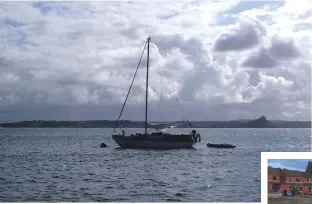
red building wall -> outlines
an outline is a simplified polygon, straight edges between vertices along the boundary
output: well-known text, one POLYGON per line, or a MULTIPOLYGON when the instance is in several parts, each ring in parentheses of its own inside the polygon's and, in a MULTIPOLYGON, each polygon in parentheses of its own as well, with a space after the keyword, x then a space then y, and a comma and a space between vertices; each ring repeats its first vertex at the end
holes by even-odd
POLYGON ((294 183, 290 183, 282 184, 280 188, 280 191, 283 191, 288 189, 290 190, 294 187, 295 187, 299 188, 302 192, 306 194, 311 194, 312 196, 312 193, 310 189, 311 186, 312 188, 312 185, 308 186, 303 186, 304 182, 311 182, 312 180, 311 178, 297 177, 292 177, 286 176, 284 172, 280 172, 279 175, 268 175, 268 180, 269 180, 273 181, 273 177, 276 177, 276 181, 281 181, 292 182, 294 183), (301 180, 297 181, 297 179, 298 178, 301 180))
POLYGON ((297 182, 296 179, 298 178, 301 180, 298 182, 302 182, 301 183, 305 181, 306 179, 302 177, 286 177, 285 180, 287 182, 297 182))
POLYGON ((280 179, 280 176, 277 175, 268 175, 268 180, 273 180, 273 177, 275 176, 277 181, 281 180, 280 179))

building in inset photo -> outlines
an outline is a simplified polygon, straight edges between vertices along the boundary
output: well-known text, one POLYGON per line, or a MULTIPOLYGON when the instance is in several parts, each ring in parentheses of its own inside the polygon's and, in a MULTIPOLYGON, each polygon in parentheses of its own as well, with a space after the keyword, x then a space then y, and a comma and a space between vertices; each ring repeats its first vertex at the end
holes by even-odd
POLYGON ((312 202, 312 161, 307 160, 285 159, 282 160, 278 159, 274 159, 272 160, 268 160, 268 174, 267 178, 268 186, 268 193, 269 203, 307 203, 312 202), (288 200, 290 199, 296 199, 294 200, 288 200))

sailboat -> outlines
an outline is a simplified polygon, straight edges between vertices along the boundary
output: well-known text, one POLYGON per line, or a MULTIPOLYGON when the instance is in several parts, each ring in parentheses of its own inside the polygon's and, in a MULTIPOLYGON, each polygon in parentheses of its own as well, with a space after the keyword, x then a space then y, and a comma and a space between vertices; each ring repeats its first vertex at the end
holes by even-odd
MULTIPOLYGON (((151 39, 149 36, 145 45, 139 63, 140 63, 147 44, 147 47, 146 84, 145 109, 145 129, 144 133, 138 133, 126 135, 124 130, 122 128, 122 134, 116 134, 115 130, 118 125, 119 120, 126 103, 128 97, 136 75, 139 65, 138 66, 133 79, 129 90, 127 96, 125 100, 118 119, 114 128, 112 136, 113 140, 122 148, 140 149, 183 149, 194 148, 195 143, 200 142, 201 138, 200 134, 196 130, 192 130, 189 134, 170 134, 165 132, 167 128, 172 128, 177 127, 186 121, 173 122, 169 123, 154 123, 148 122, 148 93, 149 65, 149 61, 150 43, 151 39), (148 132, 148 127, 157 131, 150 133, 148 132)), ((188 125, 190 123, 187 121, 188 125)))

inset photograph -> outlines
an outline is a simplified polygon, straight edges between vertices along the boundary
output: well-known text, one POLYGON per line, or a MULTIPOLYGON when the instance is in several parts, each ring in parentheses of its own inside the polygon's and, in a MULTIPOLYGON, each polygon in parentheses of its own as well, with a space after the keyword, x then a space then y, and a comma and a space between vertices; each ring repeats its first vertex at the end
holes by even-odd
POLYGON ((310 159, 268 159, 267 176, 268 204, 312 204, 312 154, 310 159))

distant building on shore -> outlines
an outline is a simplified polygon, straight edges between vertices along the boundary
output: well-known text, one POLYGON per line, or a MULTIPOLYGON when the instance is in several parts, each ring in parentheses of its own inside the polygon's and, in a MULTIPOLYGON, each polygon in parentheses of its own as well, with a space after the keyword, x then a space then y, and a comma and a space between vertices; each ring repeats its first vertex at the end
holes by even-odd
POLYGON ((311 194, 312 196, 312 176, 305 172, 298 171, 285 169, 268 167, 268 191, 269 193, 274 192, 281 192, 287 189, 291 190, 292 188, 296 187, 305 194, 311 194))

